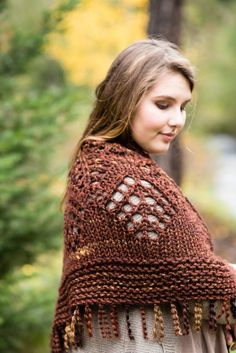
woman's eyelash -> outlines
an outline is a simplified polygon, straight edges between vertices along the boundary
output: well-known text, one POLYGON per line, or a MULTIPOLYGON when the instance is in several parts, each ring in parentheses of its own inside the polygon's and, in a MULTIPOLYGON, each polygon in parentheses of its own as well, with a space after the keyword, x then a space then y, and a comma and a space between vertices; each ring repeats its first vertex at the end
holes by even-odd
MULTIPOLYGON (((156 103, 157 107, 162 110, 168 109, 169 105, 168 104, 156 103)), ((186 105, 185 105, 181 107, 181 111, 184 111, 186 107, 186 105)))
POLYGON ((158 107, 158 108, 163 110, 168 108, 170 106, 167 104, 156 103, 156 104, 158 107))

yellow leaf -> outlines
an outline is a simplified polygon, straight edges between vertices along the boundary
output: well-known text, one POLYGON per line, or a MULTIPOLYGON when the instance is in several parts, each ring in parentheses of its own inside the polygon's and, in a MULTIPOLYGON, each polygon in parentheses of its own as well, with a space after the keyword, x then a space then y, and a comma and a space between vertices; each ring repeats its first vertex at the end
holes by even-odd
POLYGON ((88 0, 84 0, 70 13, 64 19, 61 25, 65 30, 64 34, 52 33, 50 36, 46 52, 58 60, 63 66, 70 80, 75 83, 80 84, 97 85, 104 77, 106 72, 114 58, 121 50, 134 41, 146 37, 147 17, 147 0, 126 0, 114 1, 104 0, 100 1, 88 0))

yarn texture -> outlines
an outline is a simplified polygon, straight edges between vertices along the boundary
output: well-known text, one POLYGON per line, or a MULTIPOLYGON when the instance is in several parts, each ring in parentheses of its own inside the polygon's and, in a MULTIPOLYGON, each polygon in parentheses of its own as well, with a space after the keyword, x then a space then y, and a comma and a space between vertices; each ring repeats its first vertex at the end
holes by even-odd
POLYGON ((51 340, 51 353, 67 352, 83 346, 83 333, 85 329, 93 337, 92 314, 97 309, 101 336, 105 338, 114 337, 119 338, 118 316, 120 307, 125 308, 127 329, 130 340, 135 339, 129 317, 129 308, 133 305, 140 305, 140 318, 142 325, 144 338, 149 340, 145 318, 145 305, 153 305, 154 324, 152 337, 159 342, 164 341, 165 333, 162 312, 162 305, 168 305, 173 319, 173 334, 181 336, 189 333, 189 326, 192 321, 196 331, 200 330, 203 313, 203 303, 209 302, 209 328, 216 329, 216 322, 221 316, 225 316, 225 323, 229 326, 231 317, 235 317, 236 280, 235 271, 221 258, 214 254, 212 240, 206 224, 198 212, 176 184, 145 151, 132 140, 125 145, 118 142, 91 140, 83 141, 81 151, 69 175, 68 196, 64 216, 64 253, 62 274, 52 327, 51 340), (222 303, 220 312, 216 313, 215 304, 222 303), (191 306, 194 302, 192 313, 191 306))

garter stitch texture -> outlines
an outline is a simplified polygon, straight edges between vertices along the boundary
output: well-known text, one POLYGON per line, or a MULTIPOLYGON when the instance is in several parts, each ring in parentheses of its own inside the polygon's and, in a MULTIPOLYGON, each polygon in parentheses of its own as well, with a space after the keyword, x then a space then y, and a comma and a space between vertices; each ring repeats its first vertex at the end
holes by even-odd
POLYGON ((133 141, 125 146, 117 142, 88 140, 83 143, 81 153, 77 159, 69 175, 68 196, 64 217, 64 252, 62 277, 59 289, 51 337, 51 353, 63 353, 83 346, 83 329, 87 330, 91 338, 93 334, 92 319, 93 310, 98 310, 98 318, 102 338, 119 337, 118 315, 120 307, 125 308, 128 335, 131 340, 135 338, 132 333, 132 327, 129 316, 129 308, 134 304, 139 304, 144 338, 148 339, 145 317, 145 305, 153 305, 154 320, 153 337, 161 342, 164 338, 164 330, 161 306, 167 303, 173 318, 174 331, 176 335, 188 334, 190 321, 188 317, 189 311, 188 304, 194 301, 194 328, 199 331, 201 325, 203 301, 209 301, 209 325, 214 328, 216 320, 214 306, 215 301, 222 301, 222 314, 235 316, 236 281, 235 273, 225 261, 214 254, 211 237, 204 221, 173 180, 159 167, 155 161, 133 141))

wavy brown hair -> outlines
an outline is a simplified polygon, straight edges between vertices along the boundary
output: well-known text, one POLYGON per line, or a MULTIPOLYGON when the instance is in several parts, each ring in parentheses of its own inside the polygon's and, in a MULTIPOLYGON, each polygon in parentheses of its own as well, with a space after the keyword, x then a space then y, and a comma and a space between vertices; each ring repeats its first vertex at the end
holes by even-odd
MULTIPOLYGON (((82 143, 88 139, 111 140, 119 137, 122 139, 130 133, 130 122, 143 96, 157 83, 160 76, 166 72, 172 71, 181 73, 189 83, 191 91, 194 89, 194 71, 192 66, 188 60, 181 54, 178 47, 174 44, 161 38, 156 39, 150 38, 137 41, 126 48, 115 58, 110 67, 104 80, 96 88, 96 97, 93 109, 89 117, 87 124, 83 133, 77 144, 69 165, 69 173, 77 157, 79 156, 82 143)), ((60 205, 62 207, 66 199, 67 193, 65 193, 60 205)))

